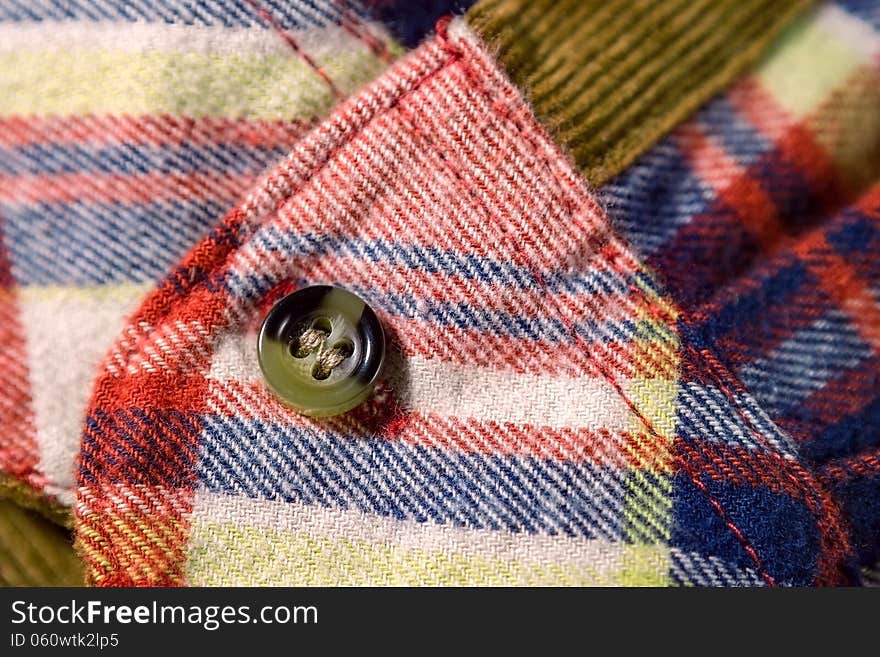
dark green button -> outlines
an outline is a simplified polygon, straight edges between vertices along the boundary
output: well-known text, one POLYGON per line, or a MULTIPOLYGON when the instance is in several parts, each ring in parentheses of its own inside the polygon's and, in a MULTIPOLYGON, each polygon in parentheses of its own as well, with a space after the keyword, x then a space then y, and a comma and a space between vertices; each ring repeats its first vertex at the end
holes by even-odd
POLYGON ((382 366, 385 348, 384 334, 377 316, 362 299, 347 290, 330 286, 312 286, 297 291, 283 298, 274 305, 263 322, 258 339, 258 357, 263 374, 270 388, 288 405, 305 415, 316 417, 328 417, 347 412, 365 400, 371 393, 382 366))

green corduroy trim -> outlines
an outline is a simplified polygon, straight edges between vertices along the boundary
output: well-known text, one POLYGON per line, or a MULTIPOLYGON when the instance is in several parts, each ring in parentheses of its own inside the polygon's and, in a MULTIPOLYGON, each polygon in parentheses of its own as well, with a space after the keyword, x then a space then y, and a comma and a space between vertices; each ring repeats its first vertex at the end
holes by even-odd
POLYGON ((38 491, 8 474, 0 473, 0 501, 7 500, 14 502, 17 506, 35 511, 55 524, 68 529, 73 529, 73 517, 72 510, 68 507, 38 491))
POLYGON ((84 582, 84 569, 72 546, 72 538, 69 531, 51 522, 35 512, 21 507, 9 500, 0 500, 0 586, 82 586, 84 582))
POLYGON ((525 91, 536 112, 557 140, 567 148, 589 182, 597 187, 621 171, 700 106, 755 63, 784 27, 814 2, 800 0, 480 0, 467 14, 468 23, 489 44, 516 84, 525 91))

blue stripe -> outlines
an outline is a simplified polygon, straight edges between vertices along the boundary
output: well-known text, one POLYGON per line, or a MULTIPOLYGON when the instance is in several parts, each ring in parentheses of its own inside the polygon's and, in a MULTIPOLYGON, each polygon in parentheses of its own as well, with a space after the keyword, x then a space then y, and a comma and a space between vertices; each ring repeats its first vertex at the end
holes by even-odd
POLYGON ((63 144, 41 143, 12 148, 0 148, 0 175, 49 175, 79 173, 113 173, 133 175, 150 173, 169 174, 184 174, 204 171, 234 174, 261 171, 282 158, 290 150, 281 146, 272 148, 238 146, 225 144, 160 146, 121 144, 97 148, 86 144, 63 144))
POLYGON ((467 454, 303 428, 233 418, 206 417, 201 438, 201 456, 198 469, 200 482, 207 490, 251 497, 334 507, 423 522, 447 523, 474 528, 623 539, 622 498, 617 511, 599 493, 609 481, 619 482, 624 474, 586 464, 528 458, 467 454), (597 514, 609 530, 600 530, 597 514))
POLYGON ((705 211, 710 203, 714 201, 714 191, 694 174, 671 138, 667 138, 638 159, 634 164, 598 191, 612 222, 644 259, 661 250, 676 234, 680 227, 690 222, 693 217, 705 211))
POLYGON ((143 204, 90 204, 81 202, 52 204, 8 205, 2 207, 6 246, 11 255, 13 274, 20 285, 86 285, 154 281, 205 235, 210 227, 224 215, 233 199, 226 201, 172 201, 143 204))
POLYGON ((814 516, 804 503, 783 493, 775 493, 764 487, 755 488, 705 478, 702 488, 698 487, 685 472, 677 472, 673 479, 673 518, 670 544, 682 551, 720 559, 742 570, 754 570, 757 564, 727 525, 725 520, 709 502, 716 499, 736 526, 741 530, 760 557, 762 566, 781 585, 807 586, 815 583, 817 559, 820 553, 819 530, 814 516))
POLYGON ((866 344, 844 313, 832 309, 817 320, 781 343, 768 355, 742 367, 739 374, 743 382, 760 403, 772 414, 785 417, 810 394, 824 386, 843 371, 851 369, 873 354, 871 346, 866 344))
POLYGON ((822 196, 829 192, 821 186, 817 187, 809 181, 801 164, 791 160, 783 149, 773 148, 762 155, 748 170, 748 178, 759 184, 761 189, 769 196, 777 215, 784 220, 787 231, 793 231, 808 226, 814 221, 817 208, 822 207, 822 196))
POLYGON ((442 326, 464 329, 470 329, 522 339, 548 339, 553 342, 570 342, 569 331, 561 320, 493 310, 470 304, 426 300, 411 294, 379 293, 368 287, 358 286, 351 286, 353 291, 367 300, 374 307, 380 308, 393 315, 407 319, 418 319, 442 326))
MULTIPOLYGON (((144 0, 137 2, 130 0, 103 0, 99 5, 90 0, 0 0, 0 21, 73 21, 80 20, 97 21, 154 22, 174 24, 233 27, 266 27, 267 23, 243 0, 144 0)), ((269 13, 277 24, 284 29, 304 29, 341 24, 342 3, 331 0, 258 0, 259 6, 269 13)), ((351 12, 359 16, 366 15, 359 3, 349 2, 351 12)))
POLYGON ((733 107, 725 97, 721 97, 714 100, 696 115, 696 120, 707 134, 720 141, 726 154, 734 159, 743 167, 749 166, 773 147, 772 143, 762 137, 733 107))
POLYGON ((852 15, 869 24, 876 31, 880 31, 880 3, 875 0, 837 0, 836 4, 843 8, 852 15))
MULTIPOLYGON (((764 277, 756 286, 741 294, 709 316, 699 331, 705 334, 710 342, 716 341, 725 336, 735 340, 744 350, 753 342, 756 330, 753 324, 759 323, 758 331, 763 334, 766 330, 766 314, 769 308, 782 307, 787 309, 787 316, 791 317, 799 293, 806 284, 815 290, 815 282, 802 261, 796 260, 764 277)), ((807 312, 812 308, 811 294, 804 302, 807 312)), ((798 308, 803 304, 797 303, 798 308)))
POLYGON ((738 397, 733 401, 721 390, 715 387, 691 382, 679 385, 676 401, 676 437, 691 443, 699 449, 708 441, 727 444, 750 450, 775 451, 786 456, 796 456, 797 449, 790 439, 777 428, 748 397, 738 397), (737 412, 734 402, 745 408, 743 414, 737 412), (746 424, 746 416, 750 419, 750 424, 746 424), (772 440, 774 445, 767 444, 772 440))
POLYGON ((880 473, 876 472, 871 476, 862 476, 836 483, 834 491, 835 500, 842 506, 843 514, 851 530, 850 539, 860 564, 874 569, 880 560, 880 473))
POLYGON ((180 428, 171 423, 172 418, 190 435, 195 435, 196 427, 186 415, 176 410, 154 411, 148 413, 140 408, 117 410, 110 414, 98 409, 87 420, 82 437, 84 453, 92 454, 101 453, 101 459, 81 459, 78 470, 83 481, 90 483, 96 482, 94 471, 108 467, 115 471, 118 467, 130 477, 127 483, 169 486, 188 485, 195 465, 193 456, 182 451, 173 436, 180 440, 180 428), (143 435, 144 427, 149 427, 155 440, 162 441, 163 452, 174 458, 159 462, 152 453, 139 442, 143 435))
POLYGON ((548 342, 554 344, 570 344, 574 342, 572 331, 586 341, 623 342, 635 340, 640 333, 656 341, 658 336, 651 332, 651 322, 634 322, 630 320, 608 321, 603 319, 574 321, 567 324, 558 318, 494 310, 471 304, 436 301, 411 294, 377 292, 372 288, 364 286, 348 286, 351 290, 366 300, 372 307, 380 309, 391 315, 409 320, 418 320, 446 327, 479 331, 485 333, 514 338, 548 342))
POLYGON ((466 253, 387 240, 366 240, 358 237, 343 235, 285 232, 270 226, 261 230, 252 240, 253 246, 267 252, 282 253, 292 258, 299 257, 322 256, 333 254, 350 256, 371 262, 378 262, 420 270, 429 274, 447 273, 454 272, 467 278, 485 281, 495 281, 519 287, 535 287, 538 279, 529 270, 505 261, 498 261, 466 253))
MULTIPOLYGON (((584 272, 542 272, 540 283, 532 268, 520 266, 508 261, 479 256, 470 253, 381 239, 369 240, 358 237, 332 234, 298 233, 280 231, 273 227, 266 227, 254 236, 250 243, 256 248, 273 253, 280 253, 290 258, 298 258, 333 255, 351 257, 361 260, 422 271, 426 274, 454 275, 467 279, 524 289, 545 289, 549 291, 575 293, 587 291, 596 294, 612 294, 627 290, 645 277, 638 273, 631 278, 624 279, 614 271, 584 272)), ((259 294, 261 289, 272 281, 248 280, 238 273, 230 272, 226 282, 233 294, 259 294)))
MULTIPOLYGON (((439 326, 475 331, 518 339, 524 339, 557 344, 571 344, 575 341, 572 336, 572 330, 582 339, 589 343, 602 342, 626 342, 641 338, 670 342, 675 337, 656 331, 656 323, 650 321, 636 322, 629 320, 609 321, 583 320, 566 323, 556 317, 538 316, 494 310, 471 304, 437 301, 413 294, 380 292, 369 286, 345 284, 347 288, 361 297, 372 307, 394 317, 427 322, 439 326)), ((248 287, 267 291, 277 284, 276 280, 266 276, 248 275, 248 287)), ((297 287, 334 282, 299 278, 290 281, 297 287)), ((241 279, 238 279, 237 290, 242 288, 241 279)))
POLYGON ((874 254, 874 249, 880 247, 880 229, 878 229, 876 216, 880 208, 875 206, 870 214, 858 208, 850 207, 842 211, 835 219, 834 223, 826 233, 826 239, 839 254, 848 259, 858 258, 859 264, 876 264, 872 270, 877 272, 877 276, 880 277, 880 264, 874 254))

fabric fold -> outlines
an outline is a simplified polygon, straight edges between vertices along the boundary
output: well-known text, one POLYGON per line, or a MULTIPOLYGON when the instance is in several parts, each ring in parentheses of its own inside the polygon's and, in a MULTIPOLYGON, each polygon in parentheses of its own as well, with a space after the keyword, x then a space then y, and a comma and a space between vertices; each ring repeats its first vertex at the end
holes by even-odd
POLYGON ((318 125, 175 269, 147 299, 121 333, 98 378, 83 436, 77 495, 77 541, 93 582, 100 585, 233 583, 296 584, 833 584, 851 581, 849 548, 839 509, 803 464, 792 439, 777 427, 740 382, 711 355, 652 273, 619 238, 571 162, 547 134, 480 40, 457 20, 318 125), (318 283, 347 286, 372 305, 389 334, 392 352, 384 384, 370 404, 330 422, 302 418, 279 403, 261 382, 255 362, 255 331, 277 288, 318 283), (579 390, 578 406, 536 418, 511 411, 510 392, 529 388, 529 405, 553 409, 561 386, 579 390))
POLYGON ((880 400, 878 342, 880 331, 878 211, 880 168, 880 25, 876 20, 878 2, 841 2, 826 4, 792 26, 758 67, 708 104, 599 192, 614 224, 661 279, 716 357, 734 372, 775 421, 794 440, 803 459, 844 509, 859 566, 872 566, 880 557, 880 464, 877 460, 880 441, 880 400))
MULTIPOLYGON (((210 9, 180 2, 123 3, 0 2, 0 365, 0 499, 13 499, 61 524, 71 524, 75 465, 86 405, 98 365, 129 314, 175 261, 196 244, 267 168, 277 163, 298 139, 342 98, 376 76, 402 50, 358 2, 279 2, 212 2, 210 9)), ((0 534, 0 542, 38 551, 55 536, 33 521, 24 534, 0 534)), ((65 583, 48 569, 29 569, 27 579, 34 584, 41 573, 47 585, 65 583)))

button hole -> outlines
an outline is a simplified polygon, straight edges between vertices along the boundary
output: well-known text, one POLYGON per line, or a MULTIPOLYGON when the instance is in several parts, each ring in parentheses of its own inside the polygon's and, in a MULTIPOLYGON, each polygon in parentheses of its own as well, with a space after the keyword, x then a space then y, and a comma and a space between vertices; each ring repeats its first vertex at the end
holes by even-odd
POLYGON ((306 329, 290 342, 289 349, 292 356, 299 359, 306 357, 321 347, 332 332, 332 327, 330 322, 327 318, 319 317, 314 320, 309 328, 306 329))
POLYGON ((350 339, 340 339, 333 345, 332 349, 339 353, 343 360, 349 358, 354 352, 354 346, 350 339))
POLYGON ((332 332, 332 325, 329 319, 325 317, 319 317, 314 319, 310 327, 322 333, 326 336, 324 337, 329 337, 332 332))
POLYGON ((353 354, 354 350, 353 344, 350 340, 343 338, 335 343, 331 348, 321 350, 312 369, 312 376, 317 380, 326 380, 337 366, 353 354))
POLYGON ((289 345, 289 350, 292 356, 299 359, 304 358, 312 352, 312 348, 305 346, 303 339, 304 335, 294 338, 289 345))
POLYGON ((312 377, 317 380, 325 380, 329 377, 332 372, 332 368, 330 368, 323 364, 319 362, 313 366, 312 371, 312 377))

